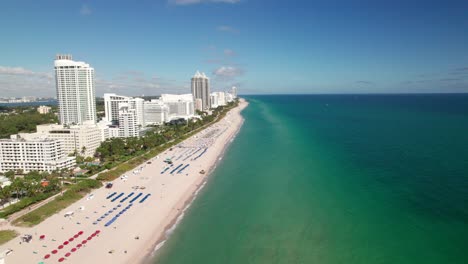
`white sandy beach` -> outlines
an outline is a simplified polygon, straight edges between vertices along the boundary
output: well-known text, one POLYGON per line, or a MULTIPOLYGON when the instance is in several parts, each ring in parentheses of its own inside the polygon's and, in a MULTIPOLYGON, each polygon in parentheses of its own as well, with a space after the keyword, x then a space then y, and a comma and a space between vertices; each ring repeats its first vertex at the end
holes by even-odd
POLYGON ((125 174, 126 178, 114 180, 112 189, 100 188, 84 198, 32 228, 24 228, 24 233, 33 235, 32 242, 20 244, 20 236, 0 246, 0 253, 10 248, 14 251, 3 259, 7 264, 20 263, 58 263, 60 258, 64 258, 61 263, 142 263, 153 251, 156 244, 165 239, 165 232, 175 221, 187 203, 191 201, 195 191, 202 185, 227 146, 235 136, 243 123, 243 119, 240 113, 248 104, 242 99, 239 106, 229 112, 223 120, 209 127, 162 154, 153 158, 151 164, 143 164, 136 170, 125 174), (170 168, 162 161, 167 158, 172 158, 173 164, 170 168), (63 243, 81 231, 83 233, 67 243, 63 243), (74 216, 70 217, 63 216, 68 212, 74 212, 74 216), (120 215, 108 226, 104 226, 117 215, 120 215), (141 192, 142 194, 128 207, 133 198, 137 197, 141 192), (121 197, 112 202, 113 198, 122 193, 121 197), (150 194, 144 202, 140 202, 146 195, 150 194), (40 235, 45 235, 45 239, 39 240, 40 235), (114 192, 116 193, 111 198, 105 199, 114 192), (120 201, 132 193, 124 202, 120 201), (201 174, 200 170, 205 170, 206 174, 201 174), (137 186, 145 188, 133 189, 137 186), (53 249, 58 252, 53 254, 53 249), (59 249, 60 244, 64 247, 59 249))

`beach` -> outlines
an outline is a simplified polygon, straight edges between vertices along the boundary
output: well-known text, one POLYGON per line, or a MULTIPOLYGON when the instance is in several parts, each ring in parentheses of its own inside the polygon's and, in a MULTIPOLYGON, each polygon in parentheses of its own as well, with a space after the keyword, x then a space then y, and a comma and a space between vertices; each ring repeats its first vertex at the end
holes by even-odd
POLYGON ((87 195, 82 199, 32 228, 21 228, 22 233, 16 238, 0 246, 0 253, 9 249, 14 250, 4 258, 4 263, 59 263, 142 263, 152 255, 156 246, 166 240, 166 231, 171 228, 202 186, 220 158, 243 124, 243 119, 240 113, 247 105, 246 100, 240 100, 239 106, 229 111, 223 119, 138 167, 114 180, 111 188, 103 187, 87 195), (32 235, 31 242, 21 242, 20 236, 26 234, 32 235))

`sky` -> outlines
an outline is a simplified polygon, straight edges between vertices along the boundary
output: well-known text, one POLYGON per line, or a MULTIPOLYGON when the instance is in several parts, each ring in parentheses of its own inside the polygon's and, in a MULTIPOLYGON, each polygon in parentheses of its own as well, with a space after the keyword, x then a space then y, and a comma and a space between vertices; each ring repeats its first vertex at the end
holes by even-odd
POLYGON ((110 1, 16 0, 0 2, 0 97, 43 96, 55 96, 54 58, 57 53, 73 54, 73 60, 84 61, 94 67, 96 74, 96 93, 99 97, 108 92, 126 95, 158 95, 162 93, 190 93, 190 79, 197 70, 207 73, 213 91, 223 91, 237 85, 240 94, 371 93, 419 93, 468 92, 468 1, 421 1, 345 0, 341 1, 257 0, 194 0, 110 1))

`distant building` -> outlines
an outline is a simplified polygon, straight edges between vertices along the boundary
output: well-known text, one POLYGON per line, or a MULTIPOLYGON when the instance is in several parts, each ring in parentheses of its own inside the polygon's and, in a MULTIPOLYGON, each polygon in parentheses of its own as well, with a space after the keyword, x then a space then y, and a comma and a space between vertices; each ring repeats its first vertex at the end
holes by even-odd
POLYGON ((153 100, 144 102, 144 115, 145 125, 158 125, 162 124, 168 119, 169 113, 169 108, 160 100, 153 99, 153 100))
POLYGON ((208 77, 203 73, 201 73, 197 71, 191 80, 191 88, 192 94, 194 99, 201 99, 202 101, 202 108, 203 110, 207 110, 211 108, 210 101, 210 85, 208 77))
POLYGON ((13 135, 10 139, 0 139, 0 172, 14 171, 21 170, 25 173, 32 171, 44 171, 51 172, 55 170, 68 169, 72 169, 76 164, 75 157, 68 157, 66 153, 63 151, 62 144, 60 140, 39 137, 28 139, 19 138, 17 135, 13 135))
POLYGON ((234 85, 231 89, 231 93, 233 98, 237 98, 237 89, 234 85))
POLYGON ((128 137, 138 137, 140 129, 137 123, 137 117, 135 113, 136 111, 135 109, 131 109, 128 103, 120 103, 119 106, 120 107, 119 112, 119 127, 118 125, 119 133, 119 137, 127 138, 128 137))
POLYGON ((194 109, 193 96, 190 94, 175 95, 173 94, 162 94, 160 99, 168 108, 168 119, 170 120, 165 120, 166 122, 175 119, 183 118, 186 119, 190 118, 194 116, 194 109))
POLYGON ((95 81, 94 80, 94 69, 90 65, 83 62, 73 61, 71 55, 57 55, 54 62, 55 70, 57 95, 59 112, 60 123, 64 125, 79 124, 89 121, 96 123, 95 81))
POLYGON ((211 108, 213 108, 213 109, 218 107, 219 106, 218 103, 218 94, 216 93, 211 93, 210 96, 210 100, 211 108))
POLYGON ((50 113, 51 109, 51 107, 47 106, 39 106, 37 109, 37 111, 41 114, 46 114, 50 113))
POLYGON ((194 106, 195 110, 202 111, 203 111, 203 107, 202 100, 200 98, 196 98, 194 101, 194 106))

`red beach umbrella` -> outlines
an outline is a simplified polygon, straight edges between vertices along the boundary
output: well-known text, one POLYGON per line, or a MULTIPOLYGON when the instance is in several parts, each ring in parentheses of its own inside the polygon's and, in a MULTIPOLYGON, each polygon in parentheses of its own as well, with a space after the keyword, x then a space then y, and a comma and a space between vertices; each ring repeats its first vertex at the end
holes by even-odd
POLYGON ((51 253, 54 254, 56 254, 58 251, 54 249, 51 253))
POLYGON ((80 248, 82 245, 81 244, 77 244, 77 248, 80 248))
POLYGON ((62 249, 64 246, 63 245, 59 245, 58 248, 58 249, 62 249))
POLYGON ((82 243, 82 244, 86 244, 87 242, 87 240, 83 240, 82 243))
POLYGON ((76 238, 80 235, 76 234, 72 237, 76 238))
POLYGON ((60 262, 61 262, 65 260, 63 257, 58 260, 60 262))
POLYGON ((75 252, 77 249, 76 248, 72 248, 71 251, 71 252, 75 252))
POLYGON ((42 235, 39 237, 41 240, 45 238, 45 235, 42 235))
POLYGON ((71 238, 67 241, 71 242, 75 239, 73 238, 71 238))
POLYGON ((70 242, 66 241, 62 244, 64 245, 68 245, 69 243, 70 242))
POLYGON ((94 233, 99 234, 100 232, 100 230, 96 230, 96 232, 94 233))
POLYGON ((81 235, 83 234, 83 231, 79 231, 78 234, 81 235))
POLYGON ((94 233, 90 236, 94 237, 98 234, 94 233))
POLYGON ((93 239, 92 238, 92 236, 90 236, 86 239, 89 240, 93 239))
POLYGON ((69 252, 68 252, 64 255, 67 257, 68 257, 72 254, 69 252))
POLYGON ((44 259, 48 259, 50 256, 50 254, 46 254, 44 257, 44 259))

